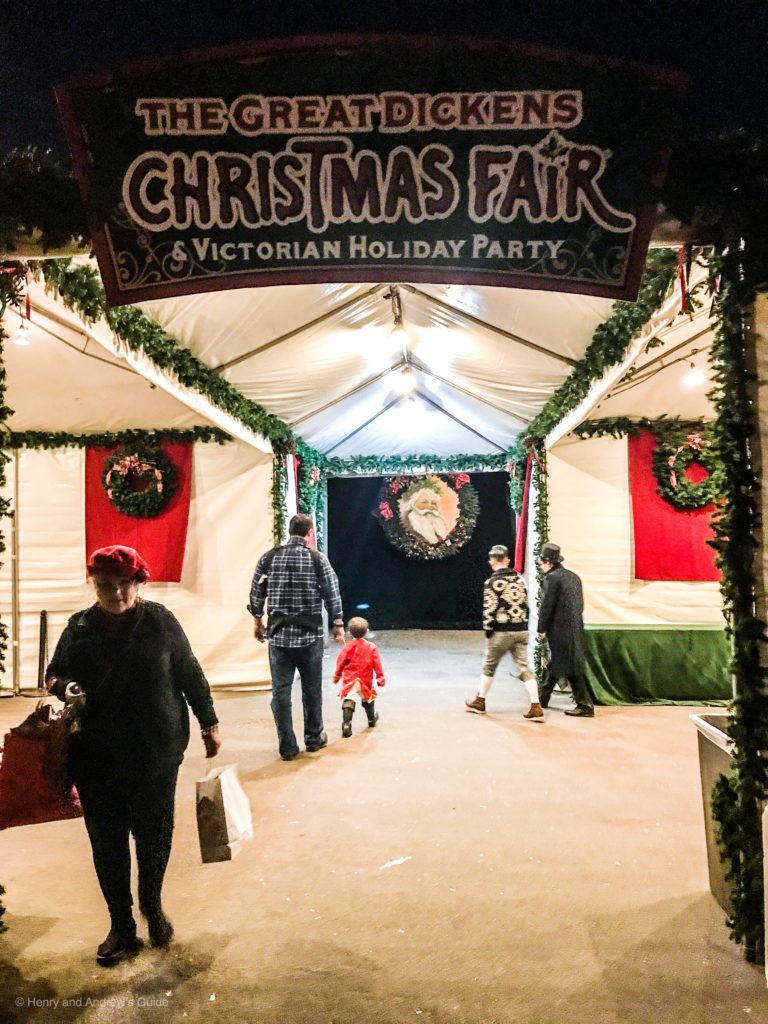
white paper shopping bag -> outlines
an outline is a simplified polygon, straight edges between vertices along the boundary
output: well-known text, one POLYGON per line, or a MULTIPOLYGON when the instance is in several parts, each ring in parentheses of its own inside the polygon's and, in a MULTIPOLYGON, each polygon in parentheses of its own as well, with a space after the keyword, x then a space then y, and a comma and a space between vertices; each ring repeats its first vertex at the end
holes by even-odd
POLYGON ((244 841, 253 837, 252 816, 248 799, 240 783, 235 765, 216 767, 197 783, 197 820, 201 854, 203 863, 231 860, 236 854, 244 841))

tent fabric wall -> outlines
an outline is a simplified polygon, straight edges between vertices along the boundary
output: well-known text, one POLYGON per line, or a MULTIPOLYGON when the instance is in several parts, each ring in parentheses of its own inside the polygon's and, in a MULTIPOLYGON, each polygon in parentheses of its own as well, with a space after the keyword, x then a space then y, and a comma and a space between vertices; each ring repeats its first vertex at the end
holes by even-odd
POLYGON ((584 440, 568 437, 554 446, 548 453, 548 489, 551 539, 562 547, 567 567, 577 572, 583 580, 585 597, 585 623, 633 626, 644 624, 695 624, 724 626, 719 585, 715 582, 642 581, 634 579, 631 511, 626 438, 607 437, 584 440))
MULTIPOLYGON (((252 620, 246 609, 251 576, 258 556, 272 545, 272 513, 271 506, 272 458, 240 442, 194 445, 193 484, 186 552, 181 582, 149 584, 144 590, 145 598, 163 603, 179 618, 212 685, 269 684, 267 650, 254 640, 252 620)), ((84 449, 19 452, 19 495, 13 495, 19 527, 20 683, 24 690, 37 686, 39 612, 47 610, 51 651, 70 614, 93 603, 93 591, 85 576, 84 449)), ((10 630, 11 559, 7 557, 0 576, 0 604, 10 630)), ((13 683, 13 653, 10 644, 1 686, 7 690, 13 683)))

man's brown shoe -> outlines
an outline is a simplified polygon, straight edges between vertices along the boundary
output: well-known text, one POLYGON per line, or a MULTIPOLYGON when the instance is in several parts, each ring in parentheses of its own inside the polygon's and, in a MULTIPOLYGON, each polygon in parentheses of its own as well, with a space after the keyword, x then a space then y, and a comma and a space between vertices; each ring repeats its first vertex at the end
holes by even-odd
POLYGON ((523 716, 525 719, 537 721, 544 721, 544 716, 541 705, 538 703, 531 703, 529 710, 523 716))
POLYGON ((486 714, 486 705, 485 698, 478 695, 472 700, 465 700, 465 707, 467 711, 478 714, 486 714))

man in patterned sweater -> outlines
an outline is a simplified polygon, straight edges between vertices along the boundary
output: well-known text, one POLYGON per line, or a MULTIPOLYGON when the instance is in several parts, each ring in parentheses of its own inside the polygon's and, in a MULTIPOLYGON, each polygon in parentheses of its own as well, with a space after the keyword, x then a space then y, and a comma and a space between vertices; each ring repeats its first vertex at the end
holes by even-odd
POLYGON ((523 717, 528 720, 541 722, 544 718, 535 677, 528 664, 528 648, 529 638, 527 589, 523 578, 510 567, 509 550, 503 545, 494 545, 489 552, 489 564, 493 574, 485 581, 483 595, 483 626, 487 640, 483 674, 477 696, 465 702, 466 711, 478 714, 486 714, 486 699, 499 663, 508 651, 512 656, 530 700, 530 707, 523 717))

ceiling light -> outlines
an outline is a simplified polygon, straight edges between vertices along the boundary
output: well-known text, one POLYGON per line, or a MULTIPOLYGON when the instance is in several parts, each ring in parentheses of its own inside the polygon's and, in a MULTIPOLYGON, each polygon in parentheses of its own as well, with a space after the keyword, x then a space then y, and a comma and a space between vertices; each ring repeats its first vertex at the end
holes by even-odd
POLYGON ((405 366, 396 374, 394 386, 398 393, 403 396, 414 393, 416 387, 416 381, 415 376, 409 367, 405 366))
POLYGON ((11 343, 20 346, 27 346, 30 344, 29 337, 29 323, 27 319, 22 318, 18 328, 14 334, 10 338, 11 343))
POLYGON ((707 381, 707 377, 703 370, 699 368, 691 361, 690 368, 682 382, 684 387, 691 389, 702 386, 707 381))

